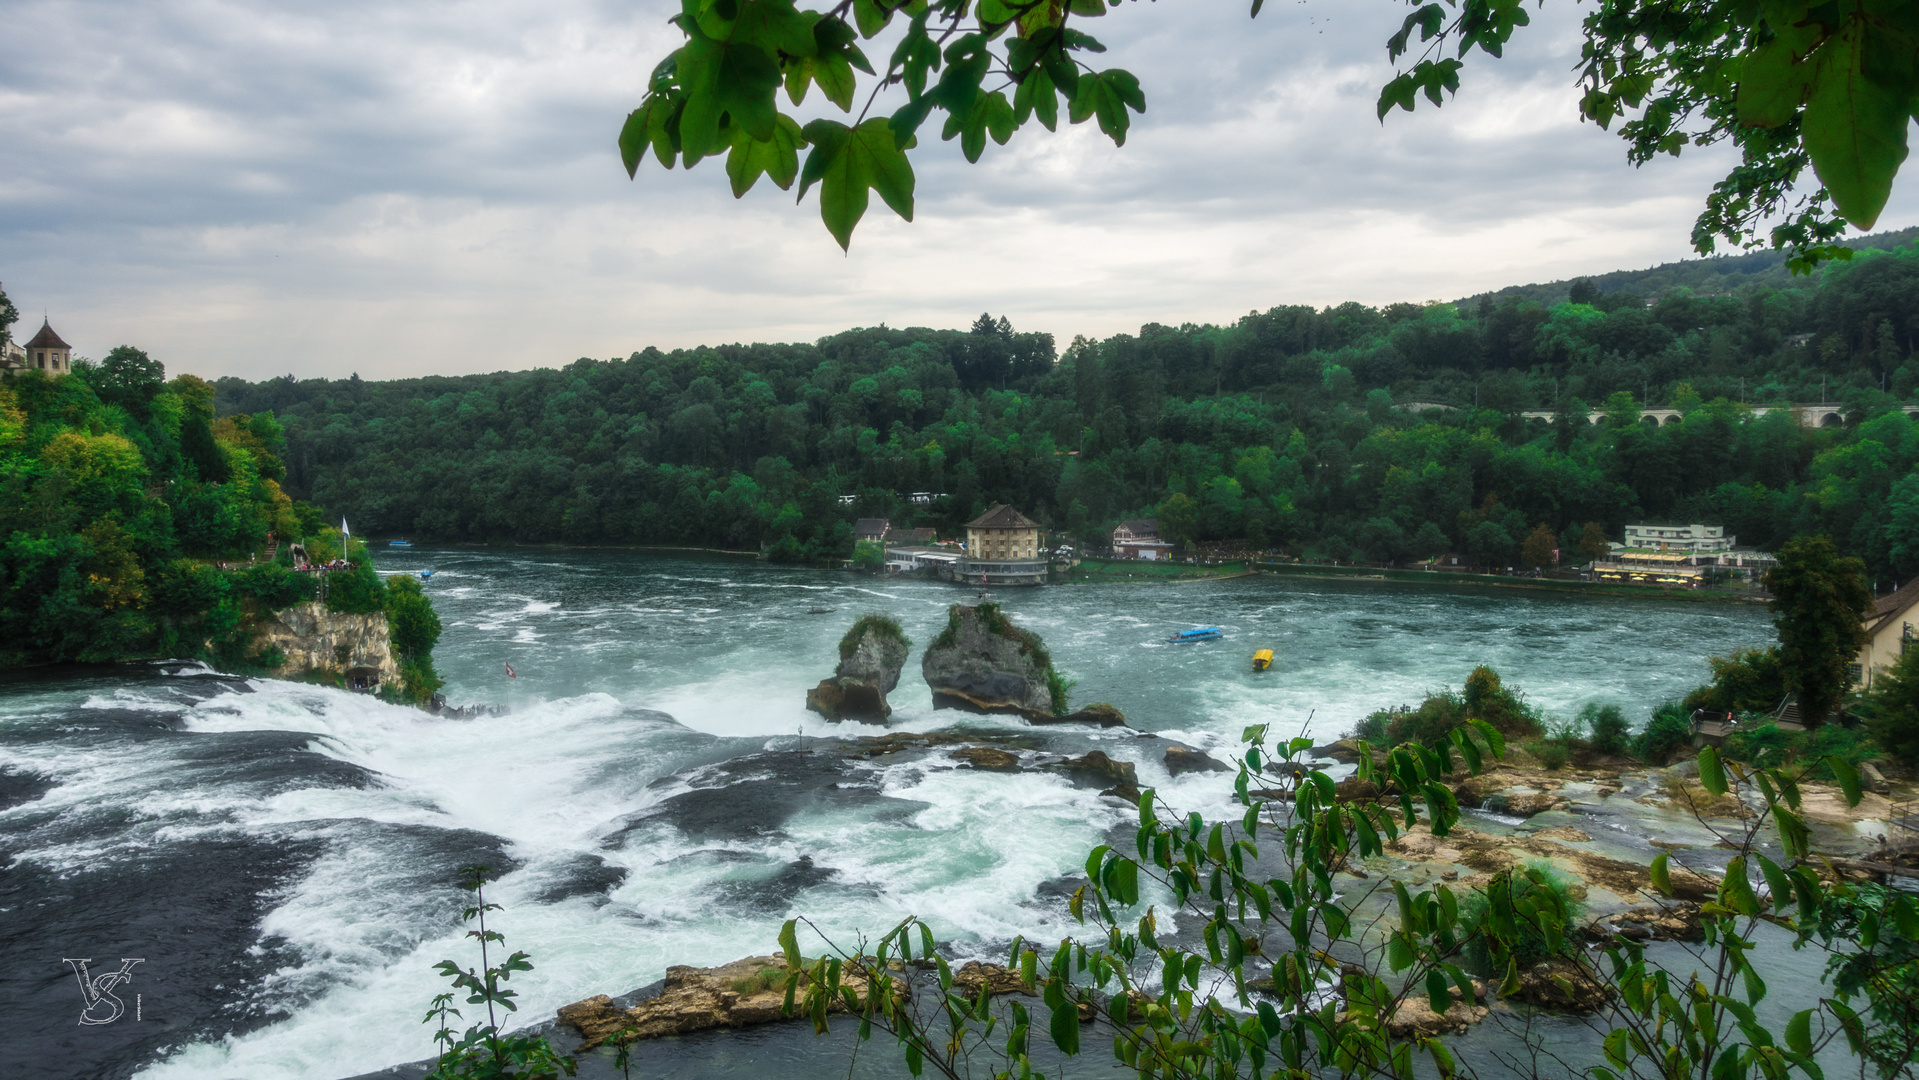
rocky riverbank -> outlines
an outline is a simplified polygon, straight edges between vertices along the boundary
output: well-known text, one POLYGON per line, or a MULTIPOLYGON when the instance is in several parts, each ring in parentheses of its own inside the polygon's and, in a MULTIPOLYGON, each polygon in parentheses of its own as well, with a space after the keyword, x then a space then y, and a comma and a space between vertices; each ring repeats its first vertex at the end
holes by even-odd
MULTIPOLYGON (((1457 773, 1452 788, 1463 809, 1461 823, 1441 838, 1423 822, 1393 839, 1381 854, 1345 863, 1335 885, 1361 915, 1387 912, 1394 900, 1389 881, 1417 890, 1443 882, 1460 895, 1515 867, 1548 868, 1568 884, 1584 915, 1571 930, 1577 941, 1700 942, 1700 905, 1716 895, 1733 839, 1759 827, 1762 848, 1769 828, 1755 806, 1703 792, 1689 760, 1657 768, 1615 758, 1548 770, 1517 747, 1475 777, 1457 773), (1670 857, 1671 896, 1653 893, 1649 865, 1660 852, 1670 857)), ((1137 800, 1142 763, 1156 757, 1168 776, 1197 771, 1226 773, 1232 767, 1198 750, 1137 735, 1104 749, 1085 745, 1088 735, 1058 733, 1079 742, 1077 750, 1037 731, 1028 736, 986 732, 903 733, 813 749, 849 762, 913 755, 942 756, 964 769, 1060 776, 1116 799, 1137 800)), ((672 967, 658 993, 621 1002, 599 995, 561 1010, 558 1022, 579 1034, 584 1050, 616 1037, 644 1038, 781 1021, 786 969, 780 956, 761 956, 710 969, 672 967)), ((1450 1008, 1437 1013, 1423 994, 1408 994, 1387 1021, 1396 1037, 1411 1038, 1464 1029, 1513 1006, 1582 1013, 1602 1006, 1608 992, 1578 956, 1551 958, 1520 972, 1516 991, 1504 997, 1476 981, 1469 996, 1456 986, 1450 1008)), ((1887 820, 1897 800, 1914 797, 1910 785, 1894 785, 1850 808, 1835 786, 1802 780, 1803 809, 1827 873, 1856 879, 1904 872, 1919 856, 1888 841, 1887 820)), ((1016 971, 973 961, 958 969, 968 993, 1028 994, 1016 971)), ((1349 775, 1335 789, 1344 802, 1398 801, 1349 775)), ((1353 763, 1358 747, 1346 741, 1312 751, 1323 759, 1353 763)))

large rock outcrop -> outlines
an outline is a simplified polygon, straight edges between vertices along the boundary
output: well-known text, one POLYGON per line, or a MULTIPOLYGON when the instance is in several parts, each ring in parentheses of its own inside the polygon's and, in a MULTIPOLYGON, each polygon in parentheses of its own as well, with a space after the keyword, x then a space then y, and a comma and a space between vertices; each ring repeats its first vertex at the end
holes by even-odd
POLYGON ((276 647, 286 659, 270 675, 291 680, 319 676, 360 690, 400 684, 400 672, 393 653, 387 618, 384 613, 355 614, 329 611, 323 602, 313 601, 265 615, 259 623, 253 647, 260 652, 276 647))
POLYGON ((931 690, 935 708, 958 708, 975 712, 1016 714, 1036 719, 1051 719, 1056 713, 1052 661, 1038 636, 1013 625, 994 603, 987 602, 976 606, 954 605, 949 610, 948 626, 923 653, 922 672, 931 690))
MULTIPOLYGON (((799 1018, 804 1012, 789 1017, 783 1009, 788 970, 783 955, 744 958, 718 968, 704 969, 676 965, 668 968, 662 993, 625 1009, 603 994, 560 1008, 556 1020, 579 1031, 585 1040, 578 1050, 587 1051, 606 1042, 628 1042, 721 1027, 737 1028, 799 1018)), ((868 982, 864 972, 851 966, 841 975, 841 983, 864 995, 868 982)), ((836 999, 828 1011, 844 1011, 844 1004, 836 999)), ((904 993, 904 982, 895 984, 896 992, 904 993)), ((800 991, 803 995, 807 977, 802 974, 800 991)))
POLYGON ((911 645, 896 621, 889 616, 867 615, 858 620, 840 642, 840 661, 832 678, 824 680, 807 694, 807 707, 830 719, 884 720, 892 713, 885 695, 895 689, 911 645))

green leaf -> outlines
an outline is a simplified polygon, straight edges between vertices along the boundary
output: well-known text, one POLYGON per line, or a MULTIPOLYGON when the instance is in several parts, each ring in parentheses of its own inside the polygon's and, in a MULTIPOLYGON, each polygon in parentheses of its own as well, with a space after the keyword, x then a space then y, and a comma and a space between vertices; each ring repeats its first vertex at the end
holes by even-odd
POLYGON ((854 12, 860 37, 870 39, 886 26, 892 17, 895 8, 886 6, 874 0, 854 0, 854 12))
POLYGON ((821 218, 844 250, 849 248, 852 232, 869 206, 868 190, 876 191, 901 218, 912 221, 914 176, 903 148, 897 145, 886 117, 872 117, 851 130, 833 120, 815 120, 802 129, 812 148, 802 171, 800 198, 817 181, 821 187, 821 218))
POLYGON ((1507 970, 1498 992, 1503 997, 1515 995, 1521 990, 1522 986, 1517 969, 1517 959, 1516 955, 1509 956, 1507 970))
POLYGON ((1760 906, 1748 877, 1744 857, 1735 857, 1727 864, 1722 892, 1726 899, 1727 906, 1744 915, 1751 916, 1759 914, 1760 906))
POLYGON ((1775 914, 1779 914, 1785 906, 1793 901, 1794 893, 1792 884, 1784 870, 1771 860, 1763 855, 1755 855, 1759 862, 1762 874, 1767 883, 1771 896, 1772 907, 1775 914))
POLYGON ((969 163, 977 163, 983 150, 986 137, 989 133, 996 144, 1005 145, 1016 126, 1015 108, 1001 91, 975 94, 969 109, 963 114, 950 114, 942 133, 943 140, 950 140, 956 135, 961 136, 962 151, 969 163))
POLYGON ((1404 930, 1393 932, 1388 941, 1388 960, 1390 969, 1396 973, 1404 970, 1414 964, 1415 954, 1404 930))
POLYGON ((718 146, 720 120, 723 113, 759 141, 769 141, 773 138, 778 114, 774 94, 782 81, 776 60, 758 45, 732 45, 693 34, 681 51, 678 68, 687 101, 680 120, 681 149, 689 167, 718 146))
POLYGON ((1058 93, 1052 78, 1042 69, 1034 69, 1016 89, 1013 103, 1015 126, 1023 125, 1030 116, 1037 116, 1044 127, 1049 131, 1057 131, 1058 109, 1058 93))
POLYGON ((802 966, 802 960, 797 945, 796 934, 797 920, 787 920, 783 925, 778 937, 778 941, 784 953, 789 970, 797 970, 802 966))
POLYGON ((1130 123, 1129 109, 1142 114, 1145 110, 1145 102, 1136 77, 1118 68, 1078 77, 1076 89, 1070 91, 1069 120, 1076 124, 1097 116, 1099 128, 1112 139, 1117 146, 1123 146, 1130 123))
POLYGON ((1138 879, 1138 865, 1129 858, 1119 857, 1116 862, 1114 887, 1112 891, 1115 897, 1121 904, 1129 906, 1137 904, 1139 900, 1138 879))
POLYGON ((1787 1023, 1784 1035, 1787 1046, 1794 1052, 1803 1056, 1812 1054, 1812 1044, 1810 1032, 1810 1021, 1812 1010, 1808 1009, 1793 1014, 1787 1023))
POLYGON ((1669 853, 1662 852, 1655 857, 1650 866, 1651 883, 1660 894, 1668 897, 1672 897, 1672 887, 1668 870, 1669 853))
POLYGON ((1711 746, 1707 746, 1700 749, 1697 759, 1698 772, 1701 785, 1708 792, 1715 795, 1724 795, 1728 789, 1727 779, 1717 749, 1711 746))
POLYGON ((1849 807, 1856 807, 1862 799, 1863 793, 1860 779, 1857 770, 1843 758, 1837 755, 1828 756, 1827 761, 1845 796, 1849 807))
POLYGON ((1505 754, 1505 742, 1503 734, 1486 721, 1479 719, 1469 719, 1468 724, 1478 731, 1485 738, 1494 758, 1503 758, 1505 754))
POLYGON ((726 171, 736 198, 742 197, 757 181, 760 175, 767 175, 782 189, 790 189, 798 171, 798 149, 807 144, 798 122, 783 114, 778 116, 774 139, 764 142, 753 140, 743 128, 729 128, 735 137, 726 164, 726 171))
POLYGON ((1434 1012, 1443 1015, 1451 1006, 1450 985, 1444 974, 1437 968, 1430 968, 1427 973, 1425 981, 1429 1002, 1434 1012))
POLYGON ((1752 51, 1740 63, 1736 103, 1739 123, 1753 126, 1771 128, 1789 122, 1805 99, 1815 70, 1814 65, 1800 63, 1805 49, 1819 34, 1815 29, 1796 29, 1789 24, 1777 36, 1752 51))
POLYGON ((1060 1004, 1052 1008, 1049 1024, 1049 1029, 1055 1045, 1064 1053, 1070 1056, 1075 1055, 1079 1052, 1080 1024, 1077 1009, 1072 1001, 1062 995, 1060 1004))
POLYGON ((631 179, 635 177, 639 163, 650 144, 652 117, 656 99, 649 99, 642 107, 631 112, 624 123, 618 139, 622 162, 631 179))
POLYGON ((1832 197, 1839 213, 1861 230, 1873 227, 1889 196, 1894 178, 1907 154, 1907 129, 1912 113, 1912 97, 1899 88, 1883 84, 1863 69, 1861 39, 1866 30, 1864 20, 1853 19, 1819 51, 1816 77, 1801 119, 1802 139, 1818 176, 1832 197))

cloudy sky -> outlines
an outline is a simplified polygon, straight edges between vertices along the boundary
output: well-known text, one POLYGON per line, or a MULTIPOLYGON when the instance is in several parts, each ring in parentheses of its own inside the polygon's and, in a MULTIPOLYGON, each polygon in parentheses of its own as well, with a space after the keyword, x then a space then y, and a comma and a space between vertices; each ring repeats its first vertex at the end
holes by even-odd
MULTIPOLYGON (((736 202, 715 159, 687 173, 648 164, 629 182, 613 140, 653 64, 679 43, 672 0, 439 0, 306 3, 218 0, 8 0, 0 65, 0 275, 29 335, 45 311, 82 356, 136 343, 178 373, 388 377, 548 366, 655 346, 812 338, 857 324, 964 326, 983 309, 1066 340, 1162 323, 1224 321, 1280 303, 1421 300, 1686 257, 1690 222, 1727 159, 1711 151, 1632 170, 1616 138, 1578 121, 1571 81, 1579 7, 1549 4, 1502 62, 1475 61, 1456 103, 1377 123, 1371 105, 1389 70, 1382 46, 1407 9, 1391 1, 1273 0, 1250 22, 1244 0, 1129 2, 1089 28, 1144 85, 1149 106, 1122 150, 1085 124, 1050 136, 1034 123, 974 166, 934 139, 917 158, 917 221, 900 222, 876 199, 845 255, 821 226, 814 197, 800 205, 766 181, 736 202)), ((1903 181, 1881 223, 1891 229, 1919 221, 1919 199, 1903 181)))

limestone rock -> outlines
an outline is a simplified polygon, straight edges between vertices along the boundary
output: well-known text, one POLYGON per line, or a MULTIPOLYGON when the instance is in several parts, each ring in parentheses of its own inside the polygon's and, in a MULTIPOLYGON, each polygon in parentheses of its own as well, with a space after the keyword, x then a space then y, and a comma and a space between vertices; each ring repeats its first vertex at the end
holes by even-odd
POLYGON ((950 608, 948 626, 923 653, 922 672, 932 692, 935 707, 991 713, 1008 713, 1049 720, 1053 715, 1049 657, 1038 637, 1013 625, 994 603, 983 603, 976 606, 955 605, 950 608))
POLYGON ((1576 827, 1570 826, 1558 826, 1536 830, 1531 834, 1536 837, 1564 842, 1582 843, 1589 842, 1593 839, 1591 835, 1576 827))
POLYGON ((1200 751, 1180 746, 1168 746, 1164 753, 1164 761, 1169 773, 1176 776, 1192 772, 1227 772, 1232 771, 1231 767, 1200 751))
MULTIPOLYGON (((1388 1032, 1395 1038, 1427 1037, 1462 1031, 1490 1016, 1490 1008, 1463 1000, 1458 986, 1451 986, 1450 990, 1453 1001, 1443 1014, 1434 1011, 1427 994, 1416 990, 1409 993, 1394 1009, 1387 1021, 1388 1032)), ((1476 997, 1484 997, 1483 985, 1476 980, 1473 984, 1476 997)))
POLYGON ((1696 903, 1680 902, 1663 907, 1641 906, 1615 914, 1606 920, 1618 934, 1637 940, 1700 942, 1704 940, 1700 906, 1696 903))
POLYGON ((1383 793, 1375 782, 1361 779, 1356 776, 1349 776, 1335 784, 1335 801, 1343 803, 1356 802, 1371 802, 1378 801, 1383 793))
POLYGON ((951 756, 969 765, 975 769, 990 771, 1019 771, 1019 756, 1006 750, 984 746, 968 746, 953 752, 951 756))
POLYGON ((313 600, 266 615, 258 625, 254 646, 257 651, 276 646, 285 656, 285 662, 270 673, 277 678, 296 679, 316 673, 341 678, 351 687, 356 679, 367 679, 386 686, 399 686, 400 674, 393 652, 385 613, 354 614, 329 611, 323 602, 313 600))
POLYGON ((831 719, 885 720, 892 713, 885 695, 895 688, 909 650, 909 644, 895 621, 886 616, 868 615, 858 620, 840 643, 841 659, 832 678, 823 681, 807 694, 807 708, 831 719))
MULTIPOLYGON (((783 955, 744 958, 717 968, 668 967, 662 994, 622 1010, 607 995, 599 995, 559 1009, 557 1022, 577 1029, 586 1040, 579 1049, 584 1052, 616 1038, 626 1028, 634 1029, 629 1041, 723 1027, 745 1027, 789 1019, 783 1009, 787 969, 783 955)), ((864 996, 869 979, 856 968, 847 969, 840 980, 864 996)), ((829 1011, 844 1011, 843 1003, 836 1000, 829 1011)), ((894 983, 904 992, 904 981, 894 983)))
POLYGON ((1501 792, 1487 798, 1483 804, 1488 810, 1524 818, 1548 811, 1569 809, 1570 803, 1562 797, 1550 792, 1501 792))
POLYGON ((1035 991, 1029 988, 1022 982, 1018 971, 1001 965, 968 961, 955 972, 953 978, 954 988, 969 999, 976 999, 984 985, 992 996, 1016 993, 1035 997, 1035 991))
POLYGON ((1520 989, 1516 996, 1535 1006, 1573 1012, 1593 1012, 1604 1006, 1611 993, 1585 966, 1565 957, 1556 957, 1551 960, 1537 964, 1519 977, 1520 989))
POLYGON ((1888 794, 1891 789, 1891 785, 1881 771, 1872 762, 1862 762, 1858 767, 1858 773, 1863 785, 1869 790, 1880 795, 1888 794))

